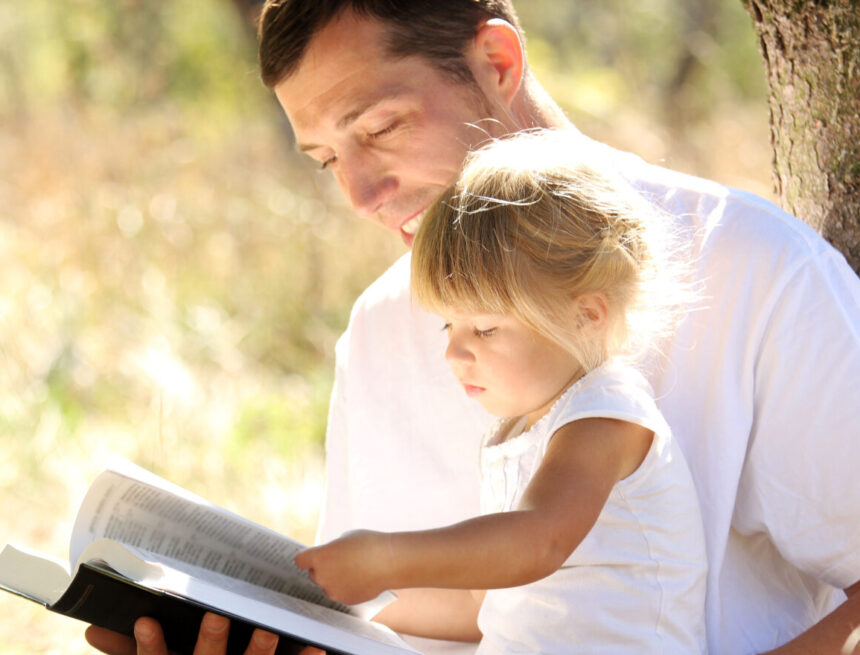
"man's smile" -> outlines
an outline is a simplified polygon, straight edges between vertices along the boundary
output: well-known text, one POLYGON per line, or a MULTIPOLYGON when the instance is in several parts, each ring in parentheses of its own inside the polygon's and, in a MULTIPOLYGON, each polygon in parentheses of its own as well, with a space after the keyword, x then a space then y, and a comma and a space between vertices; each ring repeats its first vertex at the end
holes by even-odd
POLYGON ((415 236, 420 226, 420 224, 426 210, 422 209, 412 215, 399 226, 400 233, 403 240, 406 245, 411 248, 415 236))

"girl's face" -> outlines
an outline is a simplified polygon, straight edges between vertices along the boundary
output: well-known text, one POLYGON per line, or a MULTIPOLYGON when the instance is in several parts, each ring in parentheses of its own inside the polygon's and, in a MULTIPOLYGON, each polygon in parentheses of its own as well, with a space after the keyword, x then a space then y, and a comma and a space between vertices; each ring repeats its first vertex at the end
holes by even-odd
POLYGON ((571 353, 511 316, 479 314, 449 310, 444 313, 449 342, 445 358, 467 394, 479 401, 486 410, 499 417, 526 416, 529 427, 547 412, 555 401, 582 373, 581 366, 571 353))

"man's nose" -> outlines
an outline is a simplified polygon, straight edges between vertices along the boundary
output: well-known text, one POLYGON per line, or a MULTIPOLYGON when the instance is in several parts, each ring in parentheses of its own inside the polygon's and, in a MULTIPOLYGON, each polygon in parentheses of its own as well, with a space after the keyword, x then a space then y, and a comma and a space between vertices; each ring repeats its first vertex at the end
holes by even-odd
POLYGON ((397 190, 397 182, 395 177, 383 171, 365 158, 352 158, 347 160, 342 158, 338 179, 340 187, 353 208, 362 218, 371 218, 380 210, 385 203, 393 198, 397 190))

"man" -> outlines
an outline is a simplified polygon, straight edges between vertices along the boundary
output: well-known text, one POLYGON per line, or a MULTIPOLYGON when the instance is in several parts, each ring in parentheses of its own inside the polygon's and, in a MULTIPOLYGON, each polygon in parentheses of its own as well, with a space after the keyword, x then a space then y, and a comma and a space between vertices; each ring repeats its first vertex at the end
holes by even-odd
MULTIPOLYGON (((613 153, 619 170, 686 233, 703 299, 686 318, 651 377, 659 402, 690 462, 704 517, 710 568, 707 608, 708 639, 711 653, 839 653, 853 627, 860 625, 860 592, 860 454, 854 443, 860 419, 860 283, 841 257, 808 227, 759 198, 648 165, 624 153, 613 153)), ((573 128, 528 71, 515 14, 507 0, 372 1, 282 0, 267 5, 261 22, 261 64, 265 83, 273 88, 293 126, 299 148, 330 170, 357 213, 398 234, 409 246, 424 210, 454 179, 468 150, 493 137, 532 127, 573 128)), ((338 365, 327 439, 328 491, 319 533, 324 541, 352 528, 398 530, 446 524, 477 512, 476 444, 489 418, 460 391, 442 359, 445 338, 439 320, 411 306, 408 288, 408 258, 402 259, 372 285, 355 304, 349 327, 337 346, 338 365)), ((92 628, 88 636, 108 651, 119 652, 118 640, 92 628)), ((141 652, 163 653, 156 625, 140 623, 156 630, 153 641, 141 640, 141 652)), ((220 642, 201 633, 200 652, 219 652, 220 642)), ((441 644, 423 642, 420 649, 443 652, 441 644)))

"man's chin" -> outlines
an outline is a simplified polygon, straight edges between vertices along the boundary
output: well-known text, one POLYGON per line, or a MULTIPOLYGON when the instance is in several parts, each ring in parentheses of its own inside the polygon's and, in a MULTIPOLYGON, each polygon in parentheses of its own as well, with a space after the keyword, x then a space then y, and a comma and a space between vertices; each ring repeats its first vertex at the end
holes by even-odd
POLYGON ((400 236, 407 248, 411 249, 414 243, 415 235, 405 232, 401 230, 400 232, 400 236))

